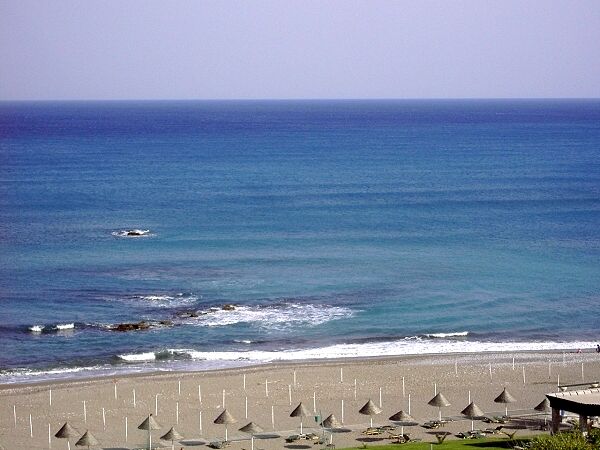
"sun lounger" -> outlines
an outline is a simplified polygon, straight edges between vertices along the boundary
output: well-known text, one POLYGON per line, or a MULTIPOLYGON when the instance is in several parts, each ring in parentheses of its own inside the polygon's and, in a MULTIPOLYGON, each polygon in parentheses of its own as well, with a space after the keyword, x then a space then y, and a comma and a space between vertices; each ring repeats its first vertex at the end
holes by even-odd
POLYGON ((230 442, 228 441, 214 441, 209 444, 208 443, 208 447, 216 449, 221 449, 226 447, 230 445, 230 442))

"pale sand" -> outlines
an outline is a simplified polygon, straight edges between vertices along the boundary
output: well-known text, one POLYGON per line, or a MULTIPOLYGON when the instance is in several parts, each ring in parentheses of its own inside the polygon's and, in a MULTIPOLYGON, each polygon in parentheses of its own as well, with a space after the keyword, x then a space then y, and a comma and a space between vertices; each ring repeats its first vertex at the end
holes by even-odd
MULTIPOLYGON (((452 405, 442 410, 443 416, 460 419, 460 412, 468 403, 468 394, 487 415, 504 414, 504 406, 492 402, 505 385, 518 402, 509 405, 509 415, 528 413, 550 392, 555 392, 559 375, 561 384, 600 381, 600 356, 595 353, 537 353, 500 354, 435 355, 378 359, 307 362, 295 364, 281 364, 211 372, 158 374, 141 376, 122 377, 117 380, 117 400, 114 395, 114 379, 101 379, 25 386, 1 385, 0 444, 7 450, 48 449, 48 423, 53 435, 66 420, 82 434, 88 428, 100 442, 103 449, 123 449, 138 448, 146 442, 147 433, 136 428, 155 408, 155 393, 159 394, 157 420, 163 428, 152 433, 154 442, 173 425, 186 438, 174 448, 206 448, 203 443, 224 438, 225 427, 212 422, 222 410, 222 393, 225 389, 225 406, 238 422, 227 428, 232 450, 250 449, 249 438, 237 429, 252 420, 269 432, 285 437, 299 431, 300 420, 288 416, 301 400, 311 412, 313 408, 313 392, 316 392, 316 410, 324 417, 332 413, 342 421, 342 399, 344 403, 344 424, 353 431, 335 434, 334 442, 338 447, 363 445, 361 431, 369 425, 369 418, 357 412, 368 399, 379 405, 380 387, 382 391, 382 413, 374 418, 374 425, 390 424, 387 418, 401 409, 407 411, 409 395, 412 415, 420 423, 437 418, 439 410, 426 404, 434 395, 434 383, 452 405), (128 417, 128 440, 125 442, 125 417, 128 417), (33 438, 30 437, 29 414, 32 414, 33 438), (275 428, 271 423, 271 407, 274 406, 275 428), (13 418, 13 405, 17 405, 17 424, 13 418), (175 424, 177 401, 179 405, 179 423, 175 424), (86 404, 87 424, 83 416, 83 400, 86 404), (248 401, 248 418, 245 418, 245 397, 248 401), (103 425, 102 408, 105 408, 106 430, 103 425), (198 385, 202 392, 202 404, 198 397, 198 385), (133 405, 133 388, 136 392, 136 406, 133 405), (264 380, 269 380, 267 398, 264 380), (292 395, 291 406, 288 397, 290 384, 292 395), (202 433, 199 428, 200 410, 202 418, 202 433), (296 386, 292 386, 294 370, 296 374, 296 386), (343 382, 340 381, 340 368, 343 368, 343 382), (246 391, 243 387, 244 373, 246 377, 246 391), (52 389, 52 407, 48 404, 52 389), (402 379, 406 390, 402 395, 402 379), (355 378, 357 386, 355 399, 354 382, 355 378), (585 368, 582 381, 582 362, 585 368)), ((255 449, 320 448, 307 442, 289 445, 281 438, 255 440, 255 449)), ((431 443, 437 441, 430 431, 418 426, 404 430, 431 443)), ((471 429, 470 420, 462 419, 446 426, 443 430, 454 433, 471 429)), ((51 437, 51 449, 67 449, 67 441, 51 437)), ((319 432, 312 416, 304 419, 304 430, 319 432)), ((391 442, 385 439, 370 442, 369 446, 391 442)), ((475 421, 475 428, 486 428, 488 424, 475 421)), ((534 432, 520 429, 519 435, 534 432)), ((73 450, 76 439, 71 439, 73 450)))

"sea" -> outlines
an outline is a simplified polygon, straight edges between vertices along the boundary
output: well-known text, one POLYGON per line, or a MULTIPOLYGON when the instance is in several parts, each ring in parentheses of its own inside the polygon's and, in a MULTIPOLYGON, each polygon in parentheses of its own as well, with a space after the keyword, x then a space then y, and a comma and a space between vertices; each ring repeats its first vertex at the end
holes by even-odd
POLYGON ((157 371, 205 370, 294 360, 491 351, 594 349, 600 338, 600 100, 433 100, 307 101, 212 101, 0 102, 0 384, 157 371), (141 330, 117 331, 118 325, 143 323, 141 330))

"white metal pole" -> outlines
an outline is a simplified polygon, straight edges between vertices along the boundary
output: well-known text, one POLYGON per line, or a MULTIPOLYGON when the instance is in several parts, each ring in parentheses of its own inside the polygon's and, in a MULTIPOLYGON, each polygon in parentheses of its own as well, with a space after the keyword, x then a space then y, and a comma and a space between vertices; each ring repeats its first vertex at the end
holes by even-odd
POLYGON ((548 379, 551 379, 551 362, 549 362, 548 365, 548 379))
POLYGON ((296 377, 296 370, 294 370, 293 373, 293 386, 295 387, 297 386, 296 377))
POLYGON ((437 395, 437 383, 434 383, 434 396, 437 395))
POLYGON ((129 441, 128 440, 128 419, 129 418, 125 417, 125 442, 129 441))
POLYGON ((33 438, 33 433, 32 420, 32 416, 33 415, 29 414, 29 419, 30 433, 30 437, 33 438))
POLYGON ((382 408, 382 387, 380 387, 379 390, 379 407, 382 408))
POLYGON ((246 374, 243 374, 243 389, 246 390, 246 374))
POLYGON ((87 423, 87 416, 86 405, 86 401, 83 401, 83 408, 84 422, 87 423))
POLYGON ((105 409, 103 406, 102 411, 103 428, 105 431, 106 429, 106 424, 105 413, 105 409))
POLYGON ((344 399, 342 399, 341 402, 341 423, 344 424, 344 399))
POLYGON ((492 366, 490 362, 489 365, 489 373, 491 382, 493 380, 492 373, 492 366))
POLYGON ((515 359, 513 356, 512 361, 512 369, 515 370, 515 359))
POLYGON ((202 411, 199 411, 199 432, 201 436, 202 434, 202 411))
POLYGON ((117 384, 115 381, 114 386, 114 398, 116 399, 118 398, 117 391, 117 384))
POLYGON ((48 445, 50 449, 52 448, 51 437, 51 426, 52 425, 48 424, 48 445))
POLYGON ((582 361, 581 366, 581 373, 582 381, 584 381, 584 364, 582 361))
POLYGON ((560 386, 560 374, 557 374, 557 386, 560 386))
POLYGON ((405 379, 403 375, 402 380, 402 393, 403 397, 407 396, 405 394, 405 379))
POLYGON ((16 429, 17 423, 16 406, 17 405, 13 405, 13 409, 14 425, 16 429))
POLYGON ((455 361, 455 376, 458 376, 457 365, 457 361, 455 361))
POLYGON ((275 428, 274 411, 274 405, 272 405, 271 408, 271 419, 273 431, 275 428))
POLYGON ((133 405, 135 409, 136 406, 136 392, 134 388, 133 390, 133 405))
POLYGON ((225 408, 225 389, 223 389, 222 392, 222 407, 225 408))
POLYGON ((522 367, 522 372, 523 384, 526 384, 525 370, 525 366, 522 367))
POLYGON ((269 396, 268 385, 268 379, 265 379, 265 394, 267 398, 269 396))
POLYGON ((288 390, 289 404, 291 407, 292 403, 292 400, 291 385, 288 385, 288 390))
POLYGON ((246 395, 245 400, 245 417, 247 420, 248 416, 248 399, 246 395))
POLYGON ((202 400, 201 387, 202 386, 198 385, 198 397, 199 403, 202 403, 202 400))
POLYGON ((356 401, 357 395, 357 380, 355 377, 354 382, 354 398, 356 401))
POLYGON ((411 412, 411 396, 412 395, 408 394, 408 413, 410 416, 411 412))
POLYGON ((49 392, 49 406, 52 406, 52 389, 50 389, 49 392))
POLYGON ((343 367, 340 367, 340 383, 343 383, 343 367))
POLYGON ((176 402, 176 424, 179 424, 179 402, 176 402))
POLYGON ((316 392, 313 392, 313 412, 316 413, 316 392))
POLYGON ((158 416, 158 394, 155 394, 155 416, 158 416))
POLYGON ((180 397, 181 393, 181 382, 182 381, 178 380, 178 394, 180 397))
POLYGON ((471 402, 471 392, 469 389, 468 394, 468 404, 472 403, 471 402))

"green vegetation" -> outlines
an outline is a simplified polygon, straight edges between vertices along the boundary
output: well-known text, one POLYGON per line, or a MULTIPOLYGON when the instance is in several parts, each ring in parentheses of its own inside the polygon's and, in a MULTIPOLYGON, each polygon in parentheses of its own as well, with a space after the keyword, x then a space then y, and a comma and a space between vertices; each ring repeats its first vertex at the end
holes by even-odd
MULTIPOLYGON (((518 439, 512 440, 504 438, 495 439, 493 438, 485 439, 453 440, 447 440, 442 444, 433 444, 434 450, 502 450, 511 449, 516 445, 522 446, 531 441, 528 439, 518 439)), ((366 447, 361 445, 341 450, 353 450, 363 448, 367 448, 373 450, 429 450, 431 443, 427 442, 400 444, 385 444, 382 440, 381 442, 370 444, 366 444, 366 447)))
POLYGON ((530 450, 596 450, 600 448, 600 430, 593 430, 586 438, 580 431, 565 432, 550 436, 546 435, 538 436, 532 440, 530 450))

